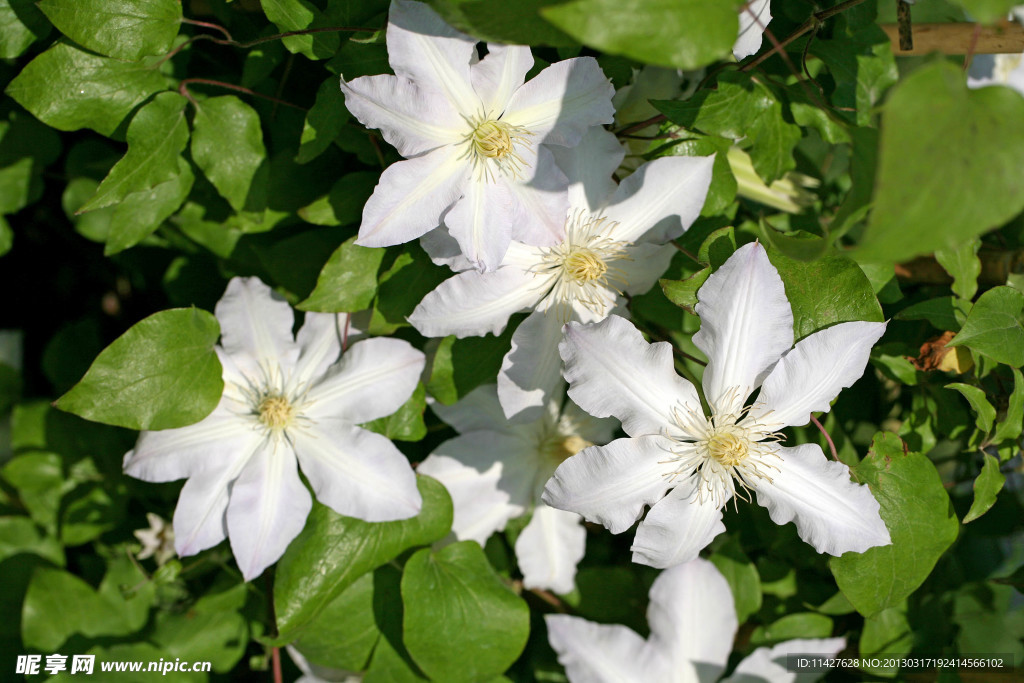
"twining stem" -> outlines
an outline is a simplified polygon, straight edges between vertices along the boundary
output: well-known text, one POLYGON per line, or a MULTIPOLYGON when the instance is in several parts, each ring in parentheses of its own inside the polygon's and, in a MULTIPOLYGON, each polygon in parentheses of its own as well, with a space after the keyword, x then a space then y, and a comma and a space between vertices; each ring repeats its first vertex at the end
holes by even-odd
POLYGON ((193 105, 198 106, 197 101, 193 98, 188 90, 188 85, 192 83, 216 86, 244 93, 252 96, 262 98, 283 105, 304 111, 306 111, 305 108, 278 98, 260 93, 248 88, 225 82, 216 80, 201 78, 188 78, 182 80, 179 85, 179 93, 190 101, 193 105))
POLYGON ((836 448, 828 432, 824 427, 812 414, 809 419, 814 423, 824 436, 828 444, 833 460, 839 461, 836 448))
POLYGON ((274 683, 283 683, 283 678, 280 653, 279 647, 273 647, 271 652, 274 683))
POLYGON ((213 29, 218 31, 224 35, 225 39, 219 39, 208 35, 207 38, 219 44, 228 45, 245 49, 261 44, 293 36, 333 32, 356 32, 373 33, 383 29, 379 28, 342 26, 311 28, 280 33, 245 42, 236 41, 225 28, 216 24, 183 18, 182 23, 213 29))

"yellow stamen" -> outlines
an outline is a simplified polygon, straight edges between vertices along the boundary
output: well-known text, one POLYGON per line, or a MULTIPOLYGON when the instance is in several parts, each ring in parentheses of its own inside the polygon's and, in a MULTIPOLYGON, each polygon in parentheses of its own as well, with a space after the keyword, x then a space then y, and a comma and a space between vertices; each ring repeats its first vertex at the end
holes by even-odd
POLYGON ((602 258, 592 250, 585 248, 577 248, 569 253, 565 258, 562 264, 566 274, 575 281, 581 284, 601 279, 608 270, 608 266, 602 258))
POLYGON ((259 421, 272 430, 280 430, 285 428, 291 423, 294 416, 294 409, 287 399, 282 396, 267 396, 258 404, 258 417, 259 421))

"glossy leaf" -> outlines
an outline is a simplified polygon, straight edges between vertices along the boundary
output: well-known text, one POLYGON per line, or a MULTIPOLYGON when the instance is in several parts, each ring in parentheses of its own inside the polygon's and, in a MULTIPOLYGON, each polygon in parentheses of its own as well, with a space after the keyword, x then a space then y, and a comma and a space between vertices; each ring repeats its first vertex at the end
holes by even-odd
POLYGON ((900 603, 927 578, 941 555, 956 539, 960 526, 939 476, 930 460, 919 453, 908 453, 902 441, 893 433, 878 433, 868 454, 853 470, 855 480, 869 485, 881 508, 881 516, 891 534, 892 544, 868 549, 863 553, 848 553, 830 560, 830 567, 840 589, 861 614, 868 616, 900 603))
POLYGON ((1019 369, 1011 368, 1014 379, 1014 388, 1008 400, 1006 412, 1004 417, 997 426, 996 431, 992 439, 993 443, 999 443, 1008 440, 1018 440, 1024 428, 1024 377, 1019 369))
POLYGON ((970 404, 975 416, 975 422, 978 429, 987 434, 991 429, 996 416, 995 409, 988 400, 983 389, 962 383, 950 383, 945 387, 958 391, 970 404))
POLYGON ((230 95, 206 99, 197 106, 194 122, 191 149, 193 158, 204 174, 236 211, 243 211, 251 201, 259 202, 263 197, 250 197, 254 194, 262 194, 262 188, 253 185, 259 170, 266 160, 266 152, 260 118, 256 111, 237 97, 230 95))
POLYGON ((446 546, 436 553, 430 549, 419 550, 406 564, 401 586, 404 609, 404 642, 414 660, 431 678, 455 683, 487 680, 505 671, 523 651, 529 632, 529 610, 525 602, 503 583, 488 562, 480 545, 472 541, 462 541, 446 546))
POLYGON ((978 251, 981 245, 980 239, 974 238, 955 248, 938 249, 935 253, 935 258, 946 271, 954 280, 952 287, 955 294, 959 297, 966 300, 972 299, 977 291, 977 280, 982 268, 978 255, 978 251))
POLYGON ((34 3, 30 0, 0 0, 0 58, 11 59, 18 57, 35 41, 46 37, 51 29, 50 23, 34 3))
POLYGON ((41 0, 38 7, 60 31, 80 45, 98 53, 118 59, 136 61, 147 55, 159 55, 167 52, 178 32, 182 16, 182 4, 176 0, 41 0))
POLYGON ((374 613, 375 572, 366 572, 330 602, 310 624, 295 644, 303 655, 312 663, 328 667, 353 671, 361 671, 365 669, 371 654, 381 635, 374 613))
POLYGON ((377 273, 384 255, 385 250, 356 246, 354 236, 342 244, 332 255, 321 271, 315 288, 308 298, 298 305, 303 310, 326 312, 355 312, 368 308, 377 291, 377 273))
POLYGON ((417 477, 417 484, 424 501, 421 513, 412 519, 385 523, 372 523, 339 515, 324 505, 315 504, 304 529, 290 545, 278 565, 274 587, 274 600, 280 643, 290 642, 314 619, 327 604, 365 573, 393 559, 407 549, 431 543, 445 536, 452 527, 452 503, 443 485, 428 477, 417 477))
POLYGON ((96 55, 64 42, 58 42, 27 65, 7 87, 6 93, 46 124, 63 131, 91 128, 102 135, 111 136, 135 108, 150 96, 166 87, 165 79, 158 71, 146 65, 124 62, 96 55))
POLYGON ((210 413, 220 400, 223 390, 221 365, 213 349, 221 329, 211 313, 196 309, 172 309, 157 313, 139 322, 101 352, 82 379, 55 403, 57 407, 90 420, 139 430, 175 428, 195 423, 210 413))
POLYGON ((989 290, 982 294, 972 308, 961 330, 946 346, 964 346, 981 353, 997 361, 1015 367, 1024 366, 1024 327, 1021 322, 1021 313, 1024 308, 1024 293, 1007 286, 1000 286, 989 290))
POLYGON ((981 472, 975 480, 973 487, 974 491, 974 499, 970 508, 963 520, 964 525, 984 515, 995 503, 998 493, 1002 489, 1006 479, 1005 475, 1000 470, 1000 460, 986 452, 981 472))

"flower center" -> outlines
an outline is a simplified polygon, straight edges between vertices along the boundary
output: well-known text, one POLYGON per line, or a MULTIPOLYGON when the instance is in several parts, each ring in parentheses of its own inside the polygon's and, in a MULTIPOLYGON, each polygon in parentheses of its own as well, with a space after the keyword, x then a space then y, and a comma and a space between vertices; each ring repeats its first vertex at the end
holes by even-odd
POLYGON ((581 284, 600 279, 608 270, 608 266, 600 256, 590 249, 586 248, 580 248, 567 254, 561 264, 567 276, 581 284))
POLYGON ((468 148, 461 158, 471 158, 476 171, 488 180, 494 180, 495 168, 502 175, 515 179, 522 178, 522 168, 530 165, 517 153, 517 145, 529 146, 532 133, 525 128, 481 115, 478 119, 467 119, 472 129, 464 138, 468 148))
POLYGON ((273 431, 279 431, 285 429, 292 423, 295 413, 294 407, 285 397, 278 395, 271 395, 262 399, 257 408, 259 421, 273 431))
POLYGON ((567 319, 573 303, 580 303, 596 314, 603 315, 614 302, 614 294, 623 294, 618 287, 626 284, 625 272, 609 264, 615 261, 629 258, 626 251, 627 243, 614 240, 610 236, 619 224, 581 209, 576 211, 567 218, 565 226, 565 237, 562 243, 552 247, 541 248, 540 263, 534 268, 534 272, 558 276, 550 294, 545 301, 546 307, 559 306, 561 318, 567 319))
POLYGON ((730 468, 738 466, 748 454, 748 448, 744 439, 730 432, 714 434, 707 442, 708 455, 716 460, 724 467, 730 468))
POLYGON ((716 413, 710 419, 704 416, 703 412, 688 405, 673 407, 672 414, 681 436, 666 434, 673 444, 669 451, 674 469, 669 475, 671 479, 697 477, 697 497, 699 501, 710 500, 718 506, 724 505, 730 498, 738 497, 750 500, 749 493, 761 478, 771 482, 771 471, 779 471, 775 461, 779 458, 777 443, 782 438, 780 434, 771 431, 771 425, 762 424, 748 415, 750 408, 745 408, 736 413, 716 413))
POLYGON ((566 436, 562 435, 557 435, 546 442, 543 448, 544 454, 556 462, 560 463, 570 457, 582 450, 593 445, 592 443, 575 434, 566 436))

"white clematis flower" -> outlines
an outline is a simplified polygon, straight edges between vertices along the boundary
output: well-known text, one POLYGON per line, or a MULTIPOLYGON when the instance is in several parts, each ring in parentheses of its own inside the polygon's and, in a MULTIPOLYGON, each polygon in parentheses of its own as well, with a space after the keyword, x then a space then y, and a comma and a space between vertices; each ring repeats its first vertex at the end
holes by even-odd
POLYGON ((153 557, 159 566, 163 565, 175 555, 173 527, 160 516, 150 512, 146 516, 150 527, 133 531, 133 535, 140 541, 142 547, 136 557, 141 560, 153 557))
POLYGON ((968 73, 967 83, 969 88, 977 88, 993 85, 1004 85, 1012 88, 1018 92, 1024 95, 1024 53, 1020 54, 987 54, 977 55, 973 57, 968 73))
POLYGON ((451 28, 426 4, 404 0, 392 0, 387 31, 388 55, 395 75, 368 76, 341 83, 347 109, 366 126, 376 128, 407 160, 388 166, 365 207, 357 244, 374 248, 411 241, 444 222, 466 256, 477 266, 490 271, 498 267, 511 238, 538 245, 549 245, 561 238, 562 220, 551 217, 564 212, 565 178, 543 144, 575 146, 589 127, 612 122, 612 87, 592 57, 569 59, 551 65, 524 85, 525 76, 534 63, 529 47, 488 44, 488 54, 478 62, 475 40, 451 28))
POLYGON ((712 414, 706 417, 694 385, 674 373, 671 346, 667 343, 648 344, 628 321, 614 316, 596 325, 568 324, 561 350, 570 397, 593 416, 617 416, 629 437, 585 450, 563 463, 548 483, 543 498, 550 506, 579 513, 619 534, 637 522, 646 504, 653 506, 638 528, 633 547, 633 561, 661 568, 687 562, 723 530, 721 508, 736 496, 749 499, 752 491, 778 525, 794 520, 800 536, 819 552, 835 555, 890 543, 890 536, 879 514, 879 506, 867 486, 851 482, 847 465, 827 459, 816 444, 781 447, 779 429, 808 424, 812 412, 829 411, 832 398, 862 375, 872 346, 885 330, 885 323, 846 322, 818 331, 793 346, 793 319, 782 281, 759 243, 742 246, 700 287, 696 309, 702 327, 692 340, 710 359, 703 375, 704 394, 712 414), (747 405, 749 395, 760 386, 757 402, 747 405))
MULTIPOLYGON (((533 310, 516 330, 498 378, 498 391, 506 416, 526 420, 538 419, 560 383, 558 349, 562 325, 569 320, 590 322, 604 319, 628 295, 647 292, 667 267, 675 250, 663 243, 680 235, 700 214, 710 182, 713 157, 665 157, 649 162, 616 186, 610 176, 625 154, 612 134, 594 128, 577 148, 567 151, 562 164, 571 180, 568 215, 563 214, 565 238, 552 246, 539 247, 513 242, 497 270, 490 272, 465 271, 444 282, 424 297, 408 321, 425 336, 501 334, 511 315, 522 310, 533 310)), ((437 255, 436 238, 424 246, 437 255)), ((457 259, 448 259, 457 268, 457 259)))
MULTIPOLYGON (((549 640, 571 683, 715 683, 725 670, 738 627, 732 594, 728 584, 716 567, 708 560, 696 559, 662 572, 652 585, 647 613, 651 636, 645 640, 626 626, 594 623, 579 617, 557 614, 545 616, 549 640)), ((823 674, 797 674, 786 670, 786 659, 788 654, 803 654, 821 657, 835 657, 845 646, 845 638, 791 640, 774 646, 758 648, 738 664, 734 672, 720 683, 811 683, 823 674)))
POLYGON ((551 508, 539 501, 543 485, 561 462, 587 446, 609 441, 616 426, 613 420, 593 418, 564 398, 564 392, 550 404, 544 418, 525 424, 509 424, 499 404, 496 388, 493 384, 478 387, 452 406, 434 404, 433 410, 461 434, 441 444, 418 466, 418 471, 439 480, 449 490, 454 506, 453 533, 458 540, 473 540, 483 545, 493 533, 503 530, 508 522, 532 511, 531 520, 516 539, 515 552, 527 588, 549 589, 564 594, 573 591, 576 566, 585 552, 585 532, 579 515, 551 508))
POLYGON ((764 32, 772 17, 770 10, 770 0, 748 0, 745 5, 741 7, 739 17, 739 34, 736 42, 733 47, 733 53, 736 60, 741 60, 759 51, 762 45, 764 32))
POLYGON ((393 413, 412 395, 424 364, 424 355, 403 340, 372 338, 351 345, 338 361, 345 319, 332 314, 307 313, 304 325, 293 339, 293 314, 290 306, 256 278, 234 278, 214 310, 223 334, 217 351, 223 365, 224 393, 216 409, 199 423, 176 429, 142 432, 134 449, 126 454, 123 467, 129 475, 154 483, 186 478, 173 519, 175 546, 180 557, 193 555, 229 537, 232 550, 245 579, 252 580, 279 559, 292 539, 300 532, 313 503, 297 472, 299 464, 319 500, 341 514, 373 522, 405 519, 418 514, 422 503, 409 462, 388 439, 356 425, 393 413))

